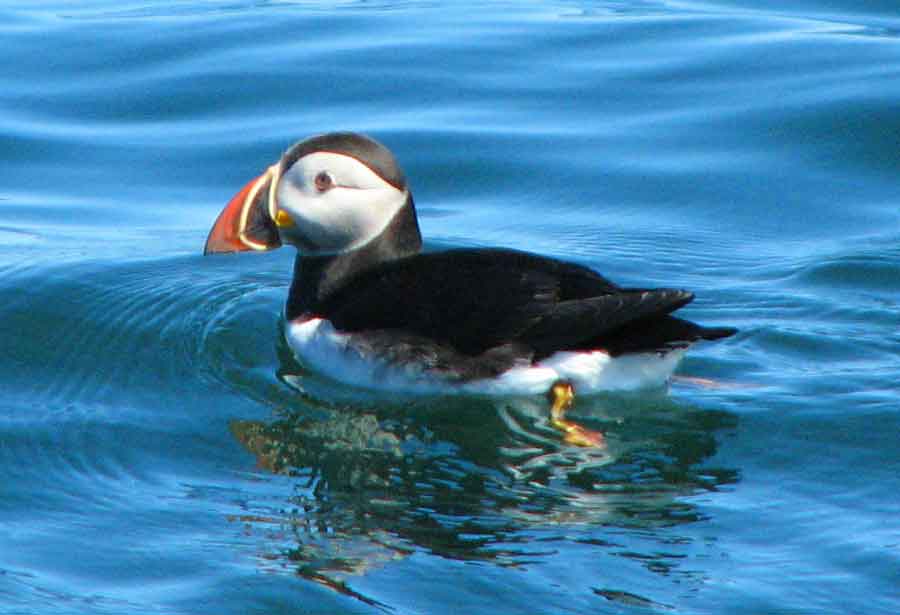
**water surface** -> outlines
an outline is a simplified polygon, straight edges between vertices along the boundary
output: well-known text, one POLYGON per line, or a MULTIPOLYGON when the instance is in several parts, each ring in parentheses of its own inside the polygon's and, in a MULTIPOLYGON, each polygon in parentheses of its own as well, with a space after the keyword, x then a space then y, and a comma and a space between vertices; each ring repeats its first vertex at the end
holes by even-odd
POLYGON ((836 613, 900 611, 900 387, 900 38, 900 19, 892 2, 650 2, 108 2, 48 2, 7 2, 0 12, 0 293, 0 611, 8 613, 836 613), (338 128, 368 132, 393 149, 409 176, 430 247, 503 245, 576 260, 624 284, 688 287, 699 297, 684 313, 707 324, 739 326, 739 336, 693 350, 679 374, 716 381, 718 388, 676 382, 670 390, 580 398, 573 414, 583 425, 606 433, 606 449, 569 447, 547 426, 543 399, 400 398, 349 390, 295 362, 280 337, 280 316, 291 274, 290 251, 216 258, 200 256, 207 231, 224 202, 298 138, 338 128))

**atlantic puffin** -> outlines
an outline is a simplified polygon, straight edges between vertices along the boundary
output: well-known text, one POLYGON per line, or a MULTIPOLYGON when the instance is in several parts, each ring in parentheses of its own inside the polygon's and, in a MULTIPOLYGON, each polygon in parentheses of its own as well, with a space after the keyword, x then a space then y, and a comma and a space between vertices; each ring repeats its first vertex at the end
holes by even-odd
POLYGON ((378 141, 354 132, 335 132, 308 138, 290 147, 278 161, 244 186, 217 217, 206 242, 204 254, 270 250, 289 243, 299 249, 285 309, 286 341, 301 361, 337 380, 373 388, 429 392, 461 391, 491 394, 547 394, 551 403, 551 423, 565 432, 568 441, 584 444, 596 442, 597 436, 563 418, 576 389, 583 392, 660 386, 666 383, 686 350, 693 342, 731 337, 737 330, 730 327, 705 327, 670 315, 695 297, 688 291, 669 288, 627 288, 618 286, 588 267, 523 251, 501 248, 471 248, 424 252, 413 197, 404 174, 392 153, 378 141))

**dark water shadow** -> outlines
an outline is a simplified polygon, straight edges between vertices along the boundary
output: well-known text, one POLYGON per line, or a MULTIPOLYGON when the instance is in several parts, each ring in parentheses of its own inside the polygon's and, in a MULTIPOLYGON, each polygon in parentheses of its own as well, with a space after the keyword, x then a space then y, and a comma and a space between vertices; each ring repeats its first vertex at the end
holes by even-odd
MULTIPOLYGON (((740 480, 737 469, 707 465, 717 448, 717 433, 736 427, 734 414, 684 406, 661 393, 581 397, 571 415, 583 425, 604 432, 607 442, 601 449, 570 446, 548 425, 546 400, 534 397, 497 399, 468 397, 325 402, 328 384, 305 372, 281 346, 279 378, 293 389, 293 401, 280 407, 272 421, 233 420, 230 425, 234 437, 255 457, 261 470, 294 478, 291 492, 277 514, 233 518, 246 530, 270 537, 269 551, 259 561, 288 566, 302 576, 378 606, 378 602, 349 588, 352 577, 418 552, 460 561, 474 561, 512 568, 545 560, 553 550, 532 537, 535 530, 551 527, 587 525, 605 531, 669 532, 672 528, 701 520, 704 516, 685 497, 719 489, 740 480)), ((666 575, 679 562, 625 548, 614 540, 590 539, 583 542, 647 564, 648 569, 666 575)))

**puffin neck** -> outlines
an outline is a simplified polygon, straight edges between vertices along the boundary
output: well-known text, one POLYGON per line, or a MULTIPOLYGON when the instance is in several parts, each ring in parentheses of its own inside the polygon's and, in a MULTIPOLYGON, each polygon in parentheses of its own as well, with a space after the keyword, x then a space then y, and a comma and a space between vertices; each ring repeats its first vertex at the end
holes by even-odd
POLYGON ((342 253, 321 256, 297 255, 294 265, 294 274, 286 305, 286 317, 289 321, 301 316, 323 316, 321 309, 326 300, 354 277, 374 267, 421 252, 422 241, 411 193, 407 200, 381 234, 361 247, 342 253))

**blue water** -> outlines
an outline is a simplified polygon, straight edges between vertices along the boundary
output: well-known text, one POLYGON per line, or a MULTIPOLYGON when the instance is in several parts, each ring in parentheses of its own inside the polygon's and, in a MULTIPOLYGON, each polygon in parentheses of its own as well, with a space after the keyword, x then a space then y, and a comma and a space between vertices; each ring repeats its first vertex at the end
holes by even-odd
POLYGON ((655 2, 371 2, 47 0, 3 3, 0 23, 0 613, 898 613, 900 609, 900 16, 896 2, 878 0, 655 2), (572 448, 547 427, 542 399, 402 399, 351 391, 297 364, 279 335, 280 313, 290 279, 291 251, 205 258, 200 255, 211 222, 233 193, 299 138, 337 128, 368 132, 393 149, 410 177, 428 244, 434 247, 503 245, 584 262, 623 284, 689 287, 699 298, 683 312, 704 324, 739 326, 739 336, 692 350, 679 374, 715 381, 715 387, 676 381, 671 390, 580 398, 572 414, 582 425, 606 433, 606 449, 572 448))

